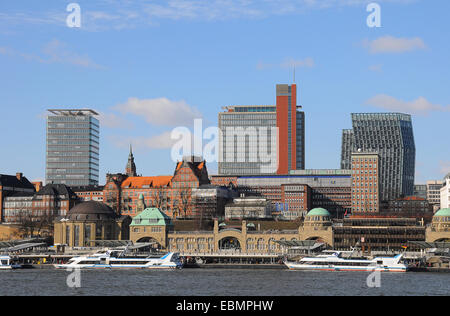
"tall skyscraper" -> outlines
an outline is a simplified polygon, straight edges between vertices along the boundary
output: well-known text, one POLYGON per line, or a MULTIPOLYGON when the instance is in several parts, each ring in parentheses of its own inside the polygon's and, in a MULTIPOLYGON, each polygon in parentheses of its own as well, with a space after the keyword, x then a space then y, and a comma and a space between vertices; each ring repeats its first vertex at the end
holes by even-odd
POLYGON ((95 117, 98 113, 89 109, 49 109, 50 114, 47 117, 47 135, 46 158, 46 183, 63 184, 70 186, 78 186, 97 185, 99 181, 99 122, 95 117))
POLYGON ((276 86, 276 105, 229 106, 225 107, 226 112, 221 112, 218 116, 219 128, 222 133, 219 143, 219 156, 221 160, 218 165, 218 171, 220 175, 247 175, 270 174, 287 174, 292 170, 305 169, 305 119, 304 112, 297 110, 302 107, 297 105, 297 90, 296 85, 281 84, 276 86))
POLYGON ((344 130, 342 140, 341 168, 346 169, 351 168, 351 153, 361 151, 366 152, 375 152, 379 154, 380 160, 380 186, 379 188, 381 201, 393 200, 403 196, 411 196, 414 192, 415 160, 415 146, 411 116, 406 114, 396 113, 360 113, 356 114, 352 114, 352 130, 344 130))

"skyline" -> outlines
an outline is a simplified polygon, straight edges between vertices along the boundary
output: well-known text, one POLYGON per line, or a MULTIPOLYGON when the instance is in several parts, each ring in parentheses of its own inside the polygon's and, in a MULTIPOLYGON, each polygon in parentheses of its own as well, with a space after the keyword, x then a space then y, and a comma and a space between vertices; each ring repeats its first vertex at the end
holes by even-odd
MULTIPOLYGON (((13 154, 1 155, 2 173, 13 174, 20 171, 31 180, 45 180, 45 110, 56 107, 93 108, 101 113, 100 148, 100 183, 104 182, 106 172, 124 172, 127 160, 129 143, 133 144, 138 174, 149 175, 173 174, 173 168, 167 138, 174 126, 186 126, 192 129, 193 118, 204 118, 204 128, 217 125, 217 117, 223 105, 275 104, 275 84, 292 83, 294 65, 298 90, 298 103, 305 113, 306 169, 340 168, 341 129, 351 128, 351 113, 372 112, 398 112, 412 114, 416 149, 416 184, 443 178, 450 170, 450 150, 443 141, 450 112, 450 101, 445 89, 450 82, 448 74, 450 45, 438 33, 450 25, 445 19, 446 1, 433 1, 434 6, 421 1, 376 1, 382 7, 382 25, 380 29, 366 27, 366 1, 324 2, 326 8, 317 7, 319 2, 286 1, 275 14, 269 13, 275 1, 268 1, 262 7, 253 2, 229 1, 222 17, 214 16, 216 2, 201 8, 198 1, 185 1, 184 9, 179 7, 181 1, 152 1, 152 21, 135 12, 147 4, 139 0, 135 6, 127 2, 121 6, 109 1, 77 1, 82 9, 82 25, 79 30, 65 27, 66 7, 69 2, 38 4, 28 1, 21 4, 9 3, 0 5, 0 78, 3 115, 1 119, 2 133, 9 135, 2 146, 13 154), (107 22, 120 20, 127 23, 113 25, 107 22)), ((218 171, 215 164, 207 167, 212 175, 218 171)))

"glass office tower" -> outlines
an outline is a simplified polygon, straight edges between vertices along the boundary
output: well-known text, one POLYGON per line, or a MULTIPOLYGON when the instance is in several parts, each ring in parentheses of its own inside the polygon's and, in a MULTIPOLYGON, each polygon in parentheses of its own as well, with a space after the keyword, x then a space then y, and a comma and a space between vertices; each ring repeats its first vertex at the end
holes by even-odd
POLYGON ((341 165, 342 169, 348 169, 349 162, 351 165, 351 153, 360 150, 364 152, 377 152, 380 157, 380 188, 379 186, 380 197, 382 201, 393 200, 403 196, 410 196, 414 194, 415 158, 415 146, 411 116, 407 114, 395 113, 359 113, 357 114, 352 114, 352 122, 353 130, 343 130, 342 142, 341 165))
POLYGON ((46 160, 46 183, 64 184, 70 186, 79 186, 98 185, 99 179, 99 121, 94 117, 98 115, 95 111, 87 109, 66 109, 64 110, 48 110, 51 114, 47 116, 47 137, 46 160))
POLYGON ((265 105, 231 106, 223 107, 227 111, 219 113, 218 118, 219 128, 221 132, 219 143, 219 156, 221 160, 218 164, 218 174, 223 175, 246 175, 277 174, 286 175, 292 170, 305 170, 305 114, 297 104, 297 88, 295 84, 278 84, 276 88, 276 105, 265 105))

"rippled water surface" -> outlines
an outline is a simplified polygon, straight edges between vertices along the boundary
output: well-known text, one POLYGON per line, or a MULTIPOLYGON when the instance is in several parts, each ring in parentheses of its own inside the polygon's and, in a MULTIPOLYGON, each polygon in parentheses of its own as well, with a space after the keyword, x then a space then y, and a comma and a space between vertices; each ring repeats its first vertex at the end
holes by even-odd
POLYGON ((71 273, 63 270, 28 270, 0 271, 0 295, 122 295, 157 295, 180 296, 200 295, 213 296, 267 296, 342 295, 450 295, 450 273, 387 273, 381 274, 381 288, 368 288, 366 280, 370 273, 348 272, 310 272, 285 270, 201 269, 185 269, 180 271, 132 270, 122 271, 100 270, 89 270, 81 271, 81 288, 68 288, 66 280, 71 273))

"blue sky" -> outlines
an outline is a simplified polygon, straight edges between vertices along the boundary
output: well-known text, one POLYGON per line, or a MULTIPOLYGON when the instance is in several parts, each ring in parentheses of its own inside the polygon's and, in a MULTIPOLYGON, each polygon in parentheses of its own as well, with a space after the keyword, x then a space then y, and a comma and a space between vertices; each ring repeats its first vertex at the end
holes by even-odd
MULTIPOLYGON (((340 168, 341 129, 351 128, 350 112, 403 112, 412 114, 416 145, 416 184, 431 179, 441 179, 450 169, 450 147, 447 139, 450 114, 450 64, 449 19, 450 3, 446 0, 387 0, 383 1, 341 0, 219 0, 122 1, 102 0, 56 1, 1 1, 0 9, 0 90, 2 149, 0 156, 0 173, 13 174, 20 170, 31 180, 45 179, 45 113, 48 108, 62 107, 91 108, 101 111, 101 162, 100 183, 104 182, 105 172, 124 172, 130 141, 134 144, 138 173, 148 176, 172 174, 175 166, 170 157, 170 131, 177 126, 191 126, 193 118, 202 117, 205 127, 217 125, 217 113, 226 105, 274 104, 276 83, 292 83, 292 67, 296 65, 296 82, 298 86, 298 104, 302 104, 306 115, 306 168, 340 168), (366 7, 369 2, 377 2, 381 8, 381 28, 369 28, 366 23, 367 15, 366 7), (66 7, 73 1, 81 6, 81 28, 68 28, 66 7)), ((209 164, 210 174, 217 169, 215 164, 209 164)))

